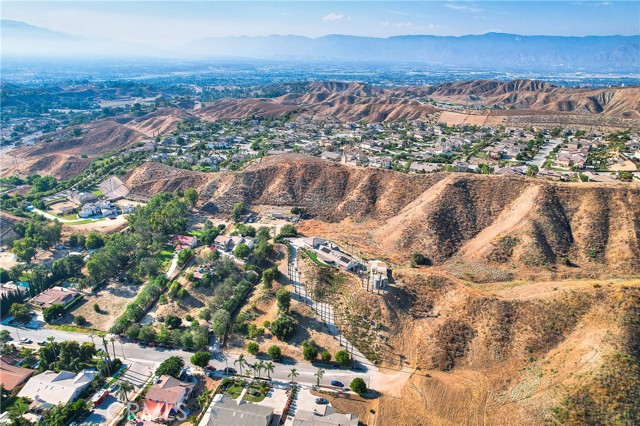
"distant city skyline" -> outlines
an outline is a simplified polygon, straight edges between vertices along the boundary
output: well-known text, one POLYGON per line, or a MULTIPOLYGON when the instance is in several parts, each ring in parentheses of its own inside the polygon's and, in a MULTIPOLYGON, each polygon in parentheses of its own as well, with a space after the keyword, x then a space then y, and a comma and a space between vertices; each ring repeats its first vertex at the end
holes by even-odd
POLYGON ((364 1, 339 2, 321 1, 291 1, 287 2, 265 1, 202 1, 188 2, 166 1, 93 1, 73 2, 50 0, 37 2, 25 1, 0 1, 2 19, 10 19, 69 34, 145 44, 156 47, 175 46, 205 37, 285 35, 296 35, 318 37, 330 34, 382 37, 417 34, 452 36, 498 32, 527 35, 585 36, 590 35, 640 35, 640 1, 432 1, 428 2, 364 1))

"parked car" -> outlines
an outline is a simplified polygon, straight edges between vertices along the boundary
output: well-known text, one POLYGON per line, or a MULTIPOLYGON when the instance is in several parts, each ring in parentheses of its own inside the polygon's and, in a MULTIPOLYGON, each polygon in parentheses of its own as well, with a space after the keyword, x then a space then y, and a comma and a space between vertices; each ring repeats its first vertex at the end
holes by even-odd
POLYGON ((316 398, 315 401, 316 404, 328 404, 328 400, 327 400, 323 398, 316 398))
POLYGON ((114 393, 120 388, 120 384, 119 383, 115 383, 109 387, 108 390, 109 393, 114 393))
POLYGON ((216 367, 215 367, 211 365, 208 365, 204 368, 207 370, 211 371, 215 371, 217 370, 216 367))
POLYGON ((30 339, 31 338, 26 337, 24 337, 20 339, 21 342, 25 344, 30 344, 34 342, 30 339))
POLYGON ((106 390, 102 390, 95 394, 91 400, 93 406, 97 406, 103 402, 109 394, 109 391, 105 389, 106 390))
POLYGON ((337 387, 342 387, 340 388, 344 387, 344 385, 343 383, 339 381, 334 380, 330 382, 331 385, 337 387))
POLYGON ((47 343, 47 341, 43 340, 40 341, 39 342, 38 340, 37 345, 41 346, 45 346, 47 343))
POLYGON ((223 372, 226 374, 236 374, 237 372, 237 370, 231 367, 227 367, 223 369, 223 372))

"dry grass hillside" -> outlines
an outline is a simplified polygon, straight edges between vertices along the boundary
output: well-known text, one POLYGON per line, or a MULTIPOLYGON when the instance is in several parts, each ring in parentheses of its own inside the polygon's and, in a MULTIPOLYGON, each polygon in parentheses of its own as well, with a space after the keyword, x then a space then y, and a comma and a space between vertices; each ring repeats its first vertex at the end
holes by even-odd
POLYGON ((390 171, 349 167, 306 156, 288 155, 277 157, 269 157, 241 172, 211 174, 178 170, 160 164, 148 163, 125 177, 126 184, 136 193, 149 194, 193 187, 198 188, 203 209, 211 213, 229 213, 234 203, 242 201, 248 205, 301 206, 314 218, 301 224, 301 230, 309 235, 317 234, 341 242, 367 257, 382 257, 396 264, 407 265, 412 252, 421 252, 436 266, 451 271, 460 278, 478 282, 525 278, 534 279, 574 277, 616 276, 640 272, 640 189, 637 185, 619 184, 568 184, 527 178, 462 174, 409 175, 390 171))
POLYGON ((483 80, 447 83, 418 89, 420 93, 438 100, 451 101, 467 103, 480 103, 487 106, 498 105, 520 109, 560 112, 576 112, 586 114, 595 114, 636 119, 640 118, 640 88, 636 87, 601 89, 585 89, 561 88, 545 82, 528 80, 517 80, 506 82, 483 80))
POLYGON ((393 314, 379 318, 385 341, 380 353, 384 360, 410 371, 400 398, 383 398, 378 424, 427 425, 538 425, 552 423, 576 425, 591 424, 633 425, 639 419, 637 361, 630 361, 629 355, 638 356, 639 281, 589 285, 567 282, 555 282, 552 292, 538 291, 538 284, 528 285, 526 295, 510 294, 509 289, 491 293, 471 288, 446 278, 413 271, 400 271, 397 287, 384 296, 368 296, 384 300, 369 301, 369 306, 383 305, 393 314), (586 421, 599 418, 600 422, 586 421))

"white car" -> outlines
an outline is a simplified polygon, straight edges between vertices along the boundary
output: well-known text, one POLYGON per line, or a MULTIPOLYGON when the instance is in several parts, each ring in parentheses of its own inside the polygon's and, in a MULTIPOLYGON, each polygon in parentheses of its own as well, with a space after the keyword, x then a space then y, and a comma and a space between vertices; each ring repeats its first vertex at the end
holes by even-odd
POLYGON ((25 344, 29 344, 33 342, 32 341, 30 338, 26 337, 22 338, 21 337, 20 341, 25 344))

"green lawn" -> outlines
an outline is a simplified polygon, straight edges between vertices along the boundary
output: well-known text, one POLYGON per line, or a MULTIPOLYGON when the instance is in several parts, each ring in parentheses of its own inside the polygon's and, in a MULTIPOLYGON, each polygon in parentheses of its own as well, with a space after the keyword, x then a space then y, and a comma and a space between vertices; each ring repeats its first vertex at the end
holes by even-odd
POLYGON ((269 389, 268 386, 262 384, 256 383, 252 383, 249 387, 243 399, 243 400, 256 403, 260 402, 265 399, 269 389))
POLYGON ((104 195, 102 191, 99 189, 94 189, 96 190, 92 190, 91 192, 98 197, 102 197, 104 195))
POLYGON ((316 254, 316 253, 306 249, 302 249, 303 252, 315 263, 320 266, 328 266, 327 264, 319 260, 316 254))
POLYGON ((224 394, 234 399, 238 398, 240 394, 241 394, 246 384, 244 381, 240 380, 232 380, 228 382, 230 383, 224 392, 224 394))
POLYGON ((76 222, 68 222, 64 224, 73 226, 74 225, 81 225, 96 222, 105 220, 105 218, 101 218, 96 220, 90 219, 81 220, 76 222))

